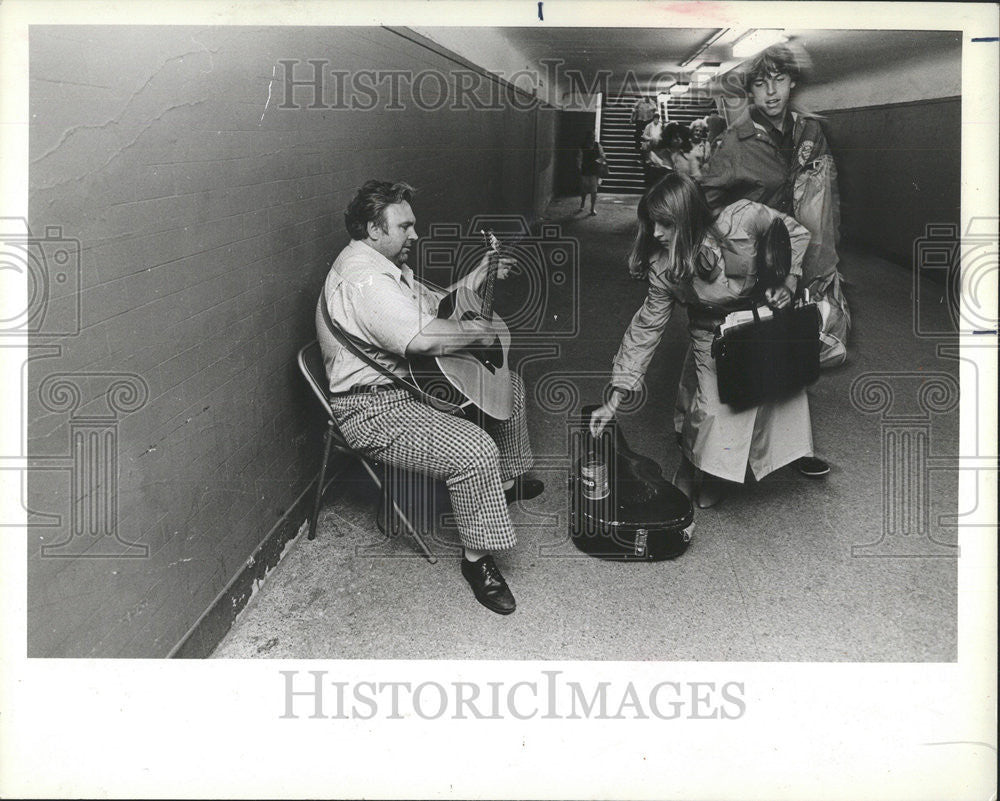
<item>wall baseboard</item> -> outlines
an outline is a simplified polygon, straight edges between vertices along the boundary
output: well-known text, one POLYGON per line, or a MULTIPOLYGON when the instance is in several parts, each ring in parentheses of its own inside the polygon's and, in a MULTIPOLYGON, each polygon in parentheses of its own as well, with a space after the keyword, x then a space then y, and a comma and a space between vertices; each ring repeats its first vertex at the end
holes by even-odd
POLYGON ((262 581, 281 559, 287 543, 294 539, 309 517, 315 484, 315 479, 269 532, 240 570, 212 603, 195 624, 169 654, 168 658, 208 658, 231 628, 237 616, 246 606, 253 594, 254 583, 262 581))
MULTIPOLYGON (((238 615, 246 606, 254 593, 254 583, 263 581, 269 572, 277 566, 285 552, 287 544, 305 531, 311 513, 318 474, 300 494, 258 545, 251 556, 169 654, 167 658, 208 658, 231 628, 238 615)), ((349 460, 342 465, 332 462, 324 492, 324 497, 332 485, 341 475, 349 460)))

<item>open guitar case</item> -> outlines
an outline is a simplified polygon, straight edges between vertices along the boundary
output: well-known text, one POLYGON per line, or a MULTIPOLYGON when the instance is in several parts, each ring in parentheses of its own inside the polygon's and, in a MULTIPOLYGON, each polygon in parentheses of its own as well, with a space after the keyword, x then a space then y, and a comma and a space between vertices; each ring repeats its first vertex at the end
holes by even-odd
POLYGON ((664 478, 657 462, 631 450, 616 420, 612 420, 596 440, 589 432, 590 415, 598 406, 584 406, 580 417, 570 420, 571 470, 569 480, 570 535, 574 546, 588 555, 608 560, 632 562, 653 562, 676 558, 685 552, 691 540, 694 526, 692 503, 678 488, 664 478), (588 460, 595 457, 606 466, 607 493, 603 498, 594 500, 594 486, 584 471, 588 460))

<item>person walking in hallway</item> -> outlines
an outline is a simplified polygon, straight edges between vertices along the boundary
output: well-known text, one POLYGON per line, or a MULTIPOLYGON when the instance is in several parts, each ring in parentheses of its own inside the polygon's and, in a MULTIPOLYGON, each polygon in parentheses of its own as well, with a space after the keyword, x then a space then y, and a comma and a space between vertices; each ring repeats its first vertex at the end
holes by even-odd
POLYGON ((647 126, 657 114, 657 105, 655 101, 652 97, 647 95, 639 98, 634 105, 630 117, 630 121, 633 127, 635 147, 637 151, 641 151, 641 141, 643 132, 647 126))
POLYGON ((591 130, 586 133, 582 147, 577 152, 577 167, 580 174, 580 205, 578 213, 584 210, 587 196, 590 195, 590 216, 596 216, 596 203, 602 170, 606 168, 607 163, 604 151, 599 142, 595 141, 595 133, 591 130))
MULTIPOLYGON (((844 363, 851 315, 841 287, 836 246, 839 235, 839 204, 834 161, 818 118, 792 108, 791 97, 802 76, 797 59, 789 47, 775 44, 751 60, 743 76, 749 105, 726 132, 699 179, 711 208, 719 209, 741 198, 763 203, 785 214, 790 214, 810 231, 811 241, 803 261, 802 288, 819 307, 822 316, 821 339, 821 367, 832 367, 844 363)), ((824 460, 814 457, 800 460, 797 467, 802 474, 816 479, 830 473, 830 467, 824 460)))

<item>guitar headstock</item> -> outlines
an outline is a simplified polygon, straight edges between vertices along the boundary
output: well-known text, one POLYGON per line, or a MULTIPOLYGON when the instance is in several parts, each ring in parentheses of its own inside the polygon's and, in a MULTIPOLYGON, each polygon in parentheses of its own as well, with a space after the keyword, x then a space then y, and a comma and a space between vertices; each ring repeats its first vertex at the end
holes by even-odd
POLYGON ((498 239, 495 235, 492 230, 481 230, 481 233, 488 251, 495 255, 500 253, 500 243, 498 239))

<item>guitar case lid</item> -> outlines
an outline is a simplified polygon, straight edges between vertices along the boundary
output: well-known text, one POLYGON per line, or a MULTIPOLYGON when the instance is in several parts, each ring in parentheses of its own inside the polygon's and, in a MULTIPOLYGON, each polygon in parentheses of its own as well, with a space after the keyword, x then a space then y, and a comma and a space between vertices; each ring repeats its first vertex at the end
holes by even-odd
MULTIPOLYGON (((580 459, 574 466, 570 479, 572 535, 574 543, 580 550, 601 558, 628 561, 656 561, 675 557, 683 553, 690 541, 694 515, 693 506, 685 494, 663 477, 660 467, 655 461, 630 449, 619 426, 612 420, 609 435, 614 463, 609 480, 610 495, 602 501, 589 501, 583 496, 580 475, 580 459)), ((591 411, 597 406, 587 406, 575 424, 583 438, 591 438, 588 428, 591 411)))

